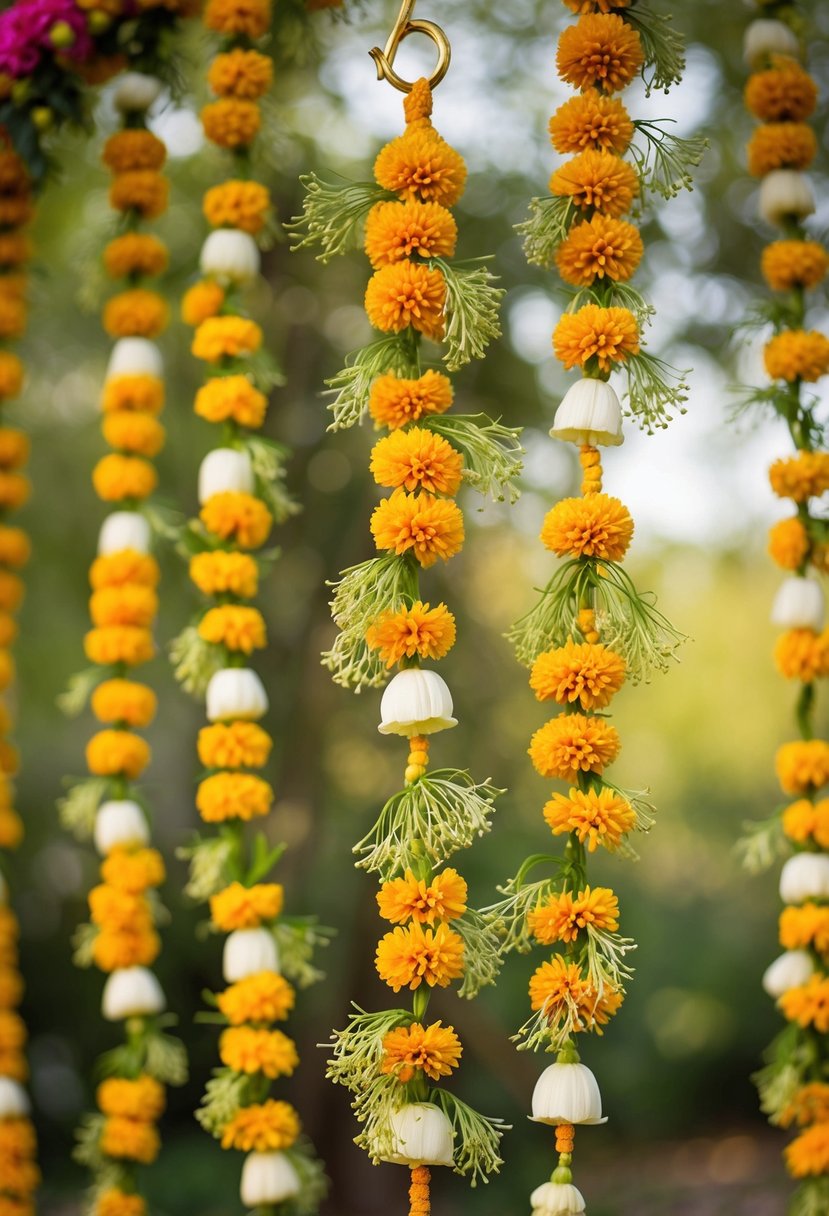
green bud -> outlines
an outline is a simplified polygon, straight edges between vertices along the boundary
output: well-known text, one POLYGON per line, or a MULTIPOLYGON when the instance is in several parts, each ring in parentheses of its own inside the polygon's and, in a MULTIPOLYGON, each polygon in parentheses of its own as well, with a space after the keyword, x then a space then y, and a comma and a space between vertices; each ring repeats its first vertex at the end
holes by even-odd
POLYGON ((68 23, 64 21, 58 21, 51 28, 49 32, 49 39, 53 46, 58 49, 67 49, 73 46, 76 40, 76 36, 74 31, 68 23))
POLYGON ((31 117, 34 124, 39 131, 44 132, 48 130, 52 125, 54 116, 51 108, 44 105, 32 107, 31 113, 31 117))
POLYGON ((23 79, 16 82, 11 89, 11 95, 13 102, 17 105, 23 104, 27 98, 30 92, 30 84, 28 80, 23 79))
POLYGON ((94 35, 100 35, 110 27, 112 20, 110 16, 102 10, 96 9, 91 12, 88 17, 87 22, 90 33, 94 35))
POLYGON ((572 1175, 571 1171, 567 1166, 559 1165, 553 1173, 551 1179, 552 1182, 559 1185, 566 1184, 572 1184, 572 1175))

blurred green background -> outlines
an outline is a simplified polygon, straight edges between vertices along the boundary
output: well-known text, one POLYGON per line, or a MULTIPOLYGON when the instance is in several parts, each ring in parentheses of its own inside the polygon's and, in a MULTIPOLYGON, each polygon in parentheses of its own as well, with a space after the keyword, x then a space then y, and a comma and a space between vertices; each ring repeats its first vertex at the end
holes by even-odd
MULTIPOLYGON (((773 672, 768 606, 778 579, 764 553, 764 527, 784 512, 767 487, 766 466, 789 442, 772 419, 729 421, 733 380, 761 382, 757 346, 733 330, 754 296, 761 239, 741 150, 752 126, 741 105, 741 38, 751 7, 699 0, 672 6, 690 41, 688 77, 674 97, 626 95, 633 116, 674 117, 680 134, 702 129, 712 142, 694 190, 648 216, 644 231, 648 253, 638 280, 658 308, 650 349, 694 371, 688 414, 650 440, 634 434, 606 458, 606 489, 625 499, 638 523, 628 568, 690 639, 671 675, 623 692, 614 708, 624 747, 615 771, 621 784, 651 787, 660 816, 636 866, 597 856, 594 875, 620 891, 624 932, 638 939, 637 975, 619 1017, 583 1053, 600 1080, 609 1123, 578 1134, 577 1177, 592 1216, 780 1214, 788 1187, 778 1163, 782 1137, 766 1129, 748 1078, 780 1020, 759 987, 762 970, 776 954, 776 878, 744 876, 732 854, 744 818, 767 816, 777 803, 771 757, 790 732, 793 693, 773 672)), ((373 880, 353 870, 350 851, 398 780, 402 747, 376 734, 378 695, 354 697, 332 685, 317 660, 331 636, 325 580, 372 553, 367 520, 377 493, 367 474, 370 431, 328 434, 322 383, 369 334, 361 303, 368 265, 359 252, 326 267, 280 243, 269 253, 254 308, 287 372, 287 386, 276 393, 266 429, 296 449, 289 478, 305 509, 279 536, 284 554, 263 592, 272 645, 259 666, 269 688, 278 804, 270 830, 291 845, 281 871, 291 911, 315 913, 338 932, 324 959, 327 981, 301 996, 291 1028, 300 1045, 304 1066, 287 1086, 334 1180, 329 1216, 361 1216, 403 1210, 407 1175, 392 1166, 373 1170, 350 1141, 355 1131, 346 1096, 325 1082, 322 1043, 355 998, 368 1009, 388 1003, 371 965, 378 933, 373 880)), ((436 95, 435 126, 468 157, 471 179, 458 213, 462 257, 490 254, 507 290, 503 337, 484 362, 455 378, 459 407, 527 427, 524 496, 514 510, 465 499, 469 537, 461 557, 423 579, 433 601, 444 598, 458 617, 459 641, 444 665, 461 725, 435 742, 435 763, 459 765, 506 788, 492 834, 457 860, 478 904, 549 838, 539 812, 549 792, 525 756, 530 734, 545 718, 502 636, 553 567, 536 536, 545 509, 577 486, 576 456, 545 436, 566 380, 550 354, 550 333, 562 303, 554 277, 526 267, 514 230, 532 193, 544 193, 554 159, 545 121, 566 95, 554 72, 554 38, 569 14, 553 0, 424 3, 417 15, 442 21, 454 45, 453 68, 436 95)), ((74 1123, 91 1102, 90 1064, 117 1034, 99 1018, 101 976, 72 968, 70 939, 95 876, 95 857, 60 830, 54 805, 65 774, 81 775, 91 718, 66 722, 54 699, 83 660, 88 568, 102 515, 88 476, 102 449, 96 403, 109 347, 96 312, 103 298, 98 259, 112 225, 98 152, 114 116, 104 95, 96 138, 62 135, 55 150, 63 167, 37 217, 39 259, 30 333, 23 345, 32 380, 17 413, 33 437, 34 498, 24 517, 36 545, 19 646, 20 801, 29 831, 13 872, 28 988, 25 1006, 45 1176, 40 1209, 49 1216, 77 1213, 85 1177, 70 1161, 74 1123)), ((158 1216, 230 1216, 238 1211, 238 1156, 225 1154, 198 1129, 190 1114, 216 1057, 216 1031, 192 1025, 203 987, 218 985, 220 945, 200 932, 200 914, 179 895, 186 875, 173 853, 194 830, 195 738, 202 712, 176 688, 162 650, 196 609, 180 563, 167 554, 158 635, 162 656, 146 672, 161 694, 147 787, 170 874, 165 896, 172 914, 159 971, 191 1051, 192 1083, 171 1096, 162 1159, 146 1176, 158 1216)), ((376 81, 366 50, 385 39, 398 5, 367 0, 344 21, 318 16, 319 44, 305 65, 280 64, 263 157, 283 220, 299 210, 299 173, 326 168, 365 180, 378 147, 402 126, 400 96, 376 81)), ((529 959, 519 958, 471 1005, 438 993, 434 1013, 456 1025, 466 1046, 456 1089, 481 1109, 511 1122, 502 1174, 476 1192, 442 1172, 435 1188, 435 1215, 526 1213, 529 1192, 550 1174, 552 1136, 526 1119, 533 1082, 546 1061, 515 1052, 507 1037, 525 1017, 529 959)), ((160 109, 155 126, 171 149, 172 207, 159 229, 173 248, 172 299, 189 283, 201 239, 200 194, 227 172, 220 155, 202 146, 196 115, 207 48, 194 30, 186 47, 194 94, 160 109)), ((190 412, 199 369, 188 354, 189 334, 178 322, 167 334, 169 443, 160 460, 162 497, 178 511, 194 512, 197 465, 214 437, 190 412)), ((810 65, 827 88, 829 12, 814 3, 810 65)), ((399 60, 404 75, 429 70, 429 52, 413 38, 399 60)), ((820 301, 812 322, 828 321, 820 301)))

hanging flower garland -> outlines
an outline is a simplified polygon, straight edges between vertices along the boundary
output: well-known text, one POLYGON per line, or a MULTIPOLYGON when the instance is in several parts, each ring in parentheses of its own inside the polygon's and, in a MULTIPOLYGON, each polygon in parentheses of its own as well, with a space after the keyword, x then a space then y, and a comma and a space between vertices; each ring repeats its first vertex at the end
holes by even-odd
MULTIPOLYGON (((772 1123, 794 1133, 784 1153, 789 1174, 802 1182, 790 1210, 796 1216, 816 1216, 829 1208, 829 939, 829 807, 824 788, 829 782, 829 741, 819 735, 815 720, 817 682, 829 678, 829 636, 824 628, 825 598, 819 575, 826 572, 827 529, 816 502, 829 488, 829 455, 825 425, 816 418, 817 399, 808 387, 829 373, 829 337, 808 325, 808 293, 821 285, 829 268, 829 255, 821 242, 810 236, 804 223, 815 208, 811 183, 805 175, 817 152, 817 138, 808 122, 817 104, 817 84, 801 64, 801 44, 794 29, 763 5, 764 18, 752 21, 746 32, 745 50, 751 73, 745 88, 746 106, 759 122, 748 145, 748 171, 760 179, 759 208, 762 219, 780 233, 762 252, 762 274, 775 296, 758 310, 759 324, 774 331, 763 352, 770 384, 749 394, 745 404, 769 407, 786 423, 795 451, 776 460, 768 472, 773 493, 793 506, 789 514, 770 529, 770 557, 787 573, 772 606, 772 622, 782 629, 774 655, 779 674, 799 687, 793 714, 798 738, 779 747, 775 765, 782 792, 788 800, 769 821, 754 826, 742 844, 746 864, 755 871, 769 866, 780 852, 787 855, 780 877, 780 942, 786 951, 766 971, 762 982, 789 1024, 767 1051, 767 1066, 756 1076, 762 1107, 772 1123)), ((799 20, 789 5, 784 16, 799 20)))
POLYGON ((539 945, 555 950, 535 971, 528 985, 532 1015, 515 1037, 521 1049, 543 1049, 557 1056, 537 1082, 532 1101, 532 1119, 555 1127, 558 1161, 550 1179, 531 1194, 534 1216, 584 1213, 584 1201, 571 1172, 575 1125, 602 1123, 601 1096, 593 1073, 580 1062, 575 1036, 602 1032, 623 1001, 633 941, 619 935, 619 901, 611 888, 590 884, 587 858, 600 847, 634 857, 628 835, 652 827, 652 811, 645 793, 623 790, 605 774, 622 747, 619 735, 607 710, 622 685, 666 667, 682 637, 636 588, 622 565, 634 532, 632 516, 620 500, 604 492, 600 448, 623 443, 621 402, 609 380, 614 373, 626 374, 627 411, 647 431, 667 425, 673 408, 682 409, 686 389, 681 375, 644 350, 644 329, 652 310, 630 283, 644 252, 639 230, 625 215, 643 206, 646 190, 669 198, 690 184, 690 171, 705 150, 702 141, 675 139, 658 123, 633 119, 617 95, 641 74, 648 88, 668 89, 682 78, 682 45, 664 21, 639 4, 564 1, 580 18, 561 33, 557 53, 558 73, 579 92, 556 111, 549 124, 553 148, 568 159, 552 174, 549 197, 533 200, 531 218, 522 227, 529 261, 557 271, 574 293, 553 334, 554 353, 567 370, 580 369, 582 378, 568 390, 557 410, 551 436, 578 446, 583 477, 580 496, 561 499, 545 516, 540 539, 550 552, 563 559, 537 605, 512 629, 518 659, 531 666, 530 685, 539 701, 559 708, 533 735, 528 753, 539 776, 567 783, 566 792, 554 792, 542 811, 553 837, 566 836, 564 855, 528 857, 487 917, 501 935, 503 953, 539 945), (537 867, 553 865, 553 872, 539 878, 537 867))
POLYGON ((333 186, 315 177, 306 179, 305 214, 293 223, 298 245, 322 246, 322 261, 357 244, 364 228, 364 247, 374 270, 365 295, 366 314, 383 337, 353 355, 332 382, 333 429, 351 425, 368 413, 377 429, 387 432, 372 449, 370 470, 377 485, 389 491, 372 513, 370 528, 379 556, 343 572, 331 608, 339 634, 323 660, 336 682, 357 691, 389 682, 381 700, 379 731, 409 740, 404 788, 387 801, 374 828, 355 847, 359 865, 379 877, 378 910, 390 926, 377 945, 378 976, 395 992, 412 991, 412 1007, 354 1013, 345 1029, 335 1032, 328 1076, 350 1089, 361 1131, 356 1141, 375 1162, 388 1161, 411 1168, 411 1213, 429 1213, 430 1166, 442 1165, 484 1181, 499 1168, 500 1122, 482 1117, 442 1084, 459 1066, 463 1045, 454 1027, 426 1018, 431 992, 459 981, 459 996, 470 998, 498 975, 498 943, 469 903, 466 880, 446 861, 488 829, 497 790, 487 781, 477 784, 467 771, 429 768, 430 735, 456 725, 449 687, 428 664, 444 658, 456 640, 455 618, 445 604, 426 603, 419 572, 456 555, 464 543, 464 520, 456 499, 463 482, 497 500, 518 497, 511 480, 521 471, 517 433, 483 416, 449 416, 454 387, 445 373, 424 365, 423 339, 445 344, 445 365, 452 370, 479 356, 497 333, 499 296, 485 263, 452 264, 458 232, 451 208, 462 195, 467 173, 463 159, 431 126, 432 90, 421 78, 405 99, 406 132, 381 149, 374 166, 376 184, 333 186))

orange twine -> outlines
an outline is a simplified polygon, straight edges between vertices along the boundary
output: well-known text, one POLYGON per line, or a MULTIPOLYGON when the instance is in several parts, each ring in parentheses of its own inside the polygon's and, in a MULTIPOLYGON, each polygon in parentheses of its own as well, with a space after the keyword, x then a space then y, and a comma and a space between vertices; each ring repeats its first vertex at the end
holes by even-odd
POLYGON ((407 784, 411 784, 426 773, 429 755, 429 741, 427 736, 415 736, 410 739, 410 747, 405 774, 405 780, 407 784))
POLYGON ((570 1124, 561 1124, 556 1127, 556 1151, 559 1153, 572 1153, 574 1145, 575 1127, 570 1124))
POLYGON ((585 445, 580 448, 580 461, 583 471, 583 478, 581 490, 583 496, 601 492, 602 486, 602 470, 600 453, 596 447, 585 445))
POLYGON ((422 1165, 411 1168, 411 1182, 409 1190, 409 1199, 410 1203, 409 1216, 430 1216, 431 1207, 430 1202, 430 1171, 428 1167, 422 1165))

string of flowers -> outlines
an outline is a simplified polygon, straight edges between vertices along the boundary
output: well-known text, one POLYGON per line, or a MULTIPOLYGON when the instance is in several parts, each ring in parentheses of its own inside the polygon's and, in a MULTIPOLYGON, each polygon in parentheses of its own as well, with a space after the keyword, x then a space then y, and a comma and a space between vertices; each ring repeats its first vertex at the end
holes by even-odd
POLYGON ((121 128, 104 144, 103 161, 111 173, 110 204, 119 217, 119 233, 104 248, 104 266, 110 278, 124 287, 108 299, 103 310, 103 327, 114 341, 101 397, 103 437, 113 451, 100 459, 91 474, 95 492, 112 510, 101 525, 97 556, 90 569, 92 628, 83 640, 86 656, 94 666, 75 679, 62 703, 67 712, 79 712, 91 692, 91 709, 100 726, 86 747, 89 778, 72 786, 61 807, 63 821, 81 840, 91 835, 101 856, 100 883, 89 892, 90 921, 77 931, 75 961, 80 966, 94 965, 107 976, 102 999, 103 1018, 124 1024, 124 1043, 99 1061, 98 1112, 83 1120, 76 1156, 94 1175, 91 1206, 94 1216, 143 1216, 146 1206, 140 1192, 136 1166, 154 1162, 160 1147, 157 1123, 165 1107, 165 1084, 181 1084, 187 1076, 182 1044, 163 1033, 165 999, 151 968, 161 949, 158 927, 164 915, 156 891, 166 876, 161 854, 151 847, 146 804, 136 784, 150 761, 150 747, 138 731, 147 727, 157 712, 153 688, 134 678, 134 671, 154 657, 153 627, 157 613, 159 568, 151 554, 151 509, 146 504, 158 481, 152 460, 163 447, 165 432, 158 419, 165 397, 161 351, 154 341, 167 326, 168 308, 164 297, 144 283, 164 272, 169 257, 165 244, 143 228, 167 209, 168 182, 162 173, 166 147, 146 126, 146 111, 163 87, 156 78, 129 72, 118 81, 114 99, 122 117, 121 128))
POLYGON ((428 769, 431 734, 456 726, 449 687, 427 663, 443 659, 456 641, 455 618, 444 603, 424 602, 419 573, 458 554, 464 542, 464 519, 456 498, 463 483, 497 500, 518 497, 512 480, 521 470, 516 432, 484 416, 449 416, 454 387, 444 372, 424 366, 423 339, 445 344, 444 364, 452 370, 479 356, 497 334, 500 295, 484 262, 452 264, 458 232, 451 208, 462 195, 467 174, 463 158, 433 129, 431 88, 422 78, 403 101, 407 128, 380 151, 374 166, 375 183, 331 185, 314 176, 307 179, 304 215, 292 223, 298 246, 321 246, 321 261, 362 243, 374 270, 364 297, 368 318, 383 337, 349 357, 345 369, 331 380, 333 429, 350 426, 369 414, 376 429, 388 432, 372 449, 370 470, 377 485, 391 491, 374 509, 369 526, 379 555, 344 572, 334 594, 331 613, 340 633, 322 660, 337 683, 355 690, 387 684, 380 704, 380 733, 408 739, 404 789, 389 798, 372 830, 354 848, 358 866, 379 876, 378 913, 392 926, 379 942, 375 958, 378 975, 395 992, 412 991, 412 1007, 366 1012, 357 1005, 345 1028, 334 1032, 328 1076, 350 1091, 361 1130, 356 1140, 374 1162, 403 1163, 411 1169, 410 1211, 429 1213, 430 1166, 442 1165, 484 1181, 500 1167, 499 1145, 503 1124, 481 1116, 442 1084, 459 1066, 463 1045, 453 1026, 426 1019, 432 990, 460 982, 459 995, 469 999, 498 975, 497 941, 468 902, 467 882, 446 861, 489 829, 494 800, 501 791, 459 769, 428 769))
POLYGON ((640 594, 622 565, 634 532, 633 518, 620 500, 604 492, 600 448, 623 443, 623 406, 609 378, 616 372, 626 376, 626 413, 648 432, 668 424, 672 410, 684 408, 685 378, 644 349, 644 329, 654 310, 630 283, 644 252, 640 231, 626 216, 640 214, 650 191, 669 199, 690 182, 690 169, 700 160, 705 143, 671 136, 664 123, 633 119, 618 96, 640 73, 649 91, 679 84, 684 66, 681 43, 668 24, 641 4, 629 7, 626 0, 564 0, 579 19, 561 32, 555 57, 560 78, 579 92, 561 105, 549 122, 553 148, 568 159, 552 173, 549 197, 533 200, 530 219, 521 226, 529 261, 557 271, 574 293, 553 334, 553 351, 566 370, 579 369, 582 378, 568 389, 556 412, 551 437, 579 446, 581 496, 560 499, 545 516, 540 538, 547 549, 562 560, 538 602, 510 633, 519 660, 531 667, 530 685, 538 701, 557 706, 557 713, 533 734, 528 753, 540 777, 566 782, 566 792, 554 792, 542 811, 552 835, 567 837, 563 855, 535 854, 502 889, 503 899, 485 912, 501 939, 502 952, 528 952, 535 944, 554 949, 552 957, 538 966, 528 984, 532 1015, 514 1037, 520 1049, 545 1050, 557 1058, 540 1076, 532 1097, 532 1120, 555 1126, 557 1163, 550 1180, 531 1193, 533 1216, 577 1215, 585 1211, 585 1198, 573 1184, 572 1164, 575 1126, 603 1123, 601 1095, 594 1074, 581 1063, 575 1037, 602 1031, 623 1002, 634 941, 620 935, 619 901, 612 888, 590 884, 588 858, 600 847, 634 859, 629 834, 649 831, 654 819, 647 791, 624 790, 605 774, 622 747, 607 710, 623 684, 667 668, 681 638, 646 594, 640 594))
POLYGON ((760 180, 759 209, 762 219, 781 234, 762 250, 762 274, 774 296, 760 305, 753 320, 765 335, 764 362, 770 384, 747 394, 744 405, 763 408, 785 421, 795 452, 775 460, 769 471, 772 492, 791 505, 792 512, 772 527, 769 540, 770 556, 786 574, 773 603, 772 622, 783 630, 774 649, 779 674, 797 686, 794 714, 797 738, 780 746, 774 766, 783 795, 790 800, 765 822, 751 825, 741 847, 747 867, 757 872, 785 855, 778 891, 785 906, 779 920, 779 938, 785 952, 766 970, 762 983, 788 1023, 766 1052, 767 1066, 756 1076, 762 1108, 773 1124, 795 1132, 784 1153, 788 1172, 801 1182, 789 1209, 793 1216, 817 1216, 829 1208, 829 830, 829 802, 820 793, 829 782, 829 742, 818 732, 815 720, 817 681, 829 678, 829 637, 824 628, 825 596, 818 576, 826 571, 827 525, 816 504, 829 488, 829 453, 825 425, 816 415, 818 401, 809 387, 829 372, 829 337, 808 326, 808 293, 821 285, 829 268, 829 256, 822 243, 810 236, 804 223, 815 208, 811 183, 805 174, 817 152, 817 138, 808 121, 817 105, 817 84, 801 64, 801 41, 789 22, 800 20, 792 6, 762 6, 763 18, 752 20, 745 35, 745 54, 751 72, 744 91, 747 108, 759 122, 748 144, 748 169, 760 180))
POLYGON ((323 1171, 292 1104, 272 1095, 273 1082, 291 1075, 300 1064, 294 1042, 275 1025, 288 1017, 295 1004, 294 983, 304 987, 322 977, 312 963, 314 950, 327 936, 311 919, 284 916, 284 887, 267 879, 285 849, 271 846, 266 831, 247 832, 250 821, 264 822, 273 807, 274 790, 264 776, 274 740, 260 724, 268 711, 268 696, 259 675, 246 664, 267 645, 265 619, 253 600, 277 553, 262 551, 274 524, 283 522, 296 508, 284 489, 285 448, 259 434, 266 419, 269 391, 282 378, 263 346, 262 328, 245 313, 244 292, 259 275, 260 257, 257 241, 267 237, 274 223, 269 189, 256 179, 252 147, 262 124, 262 107, 273 77, 273 60, 260 49, 273 30, 269 0, 209 0, 203 16, 207 30, 221 38, 221 52, 211 60, 207 78, 214 97, 200 112, 207 140, 232 154, 234 175, 207 190, 203 212, 211 229, 200 255, 201 279, 188 290, 182 304, 183 319, 195 328, 191 353, 204 363, 206 379, 195 398, 195 412, 218 432, 216 444, 201 463, 198 481, 199 517, 184 528, 178 545, 205 606, 171 647, 177 676, 187 691, 205 699, 208 723, 198 734, 198 757, 204 771, 195 798, 202 821, 216 830, 183 850, 191 865, 188 894, 209 905, 210 931, 225 935, 221 973, 228 987, 209 998, 217 1011, 205 1018, 223 1026, 218 1048, 222 1066, 213 1072, 196 1118, 227 1149, 246 1153, 241 1175, 241 1199, 258 1214, 315 1212, 326 1189, 323 1171))

